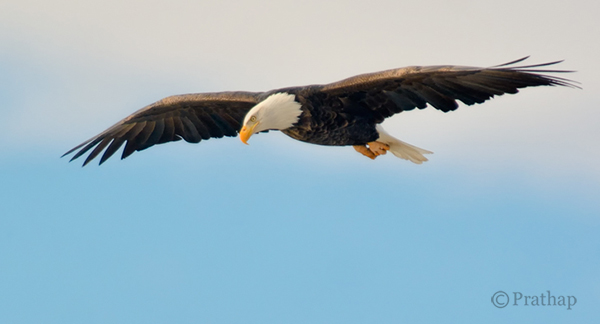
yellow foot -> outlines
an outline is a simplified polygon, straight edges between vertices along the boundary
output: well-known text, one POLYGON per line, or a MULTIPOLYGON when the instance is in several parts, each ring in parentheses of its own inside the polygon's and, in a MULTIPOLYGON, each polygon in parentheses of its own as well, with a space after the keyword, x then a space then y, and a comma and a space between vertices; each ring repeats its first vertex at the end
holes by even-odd
POLYGON ((387 150, 389 150, 389 145, 379 142, 374 141, 376 142, 372 142, 368 143, 369 147, 365 145, 353 145, 354 149, 358 152, 366 156, 371 159, 375 159, 377 156, 386 154, 387 150))
POLYGON ((374 142, 370 142, 368 143, 369 147, 369 150, 372 152, 377 156, 381 155, 385 155, 390 148, 389 145, 379 142, 375 141, 374 142))
POLYGON ((358 152, 369 158, 374 160, 376 157, 377 156, 364 145, 353 145, 353 148, 358 152))

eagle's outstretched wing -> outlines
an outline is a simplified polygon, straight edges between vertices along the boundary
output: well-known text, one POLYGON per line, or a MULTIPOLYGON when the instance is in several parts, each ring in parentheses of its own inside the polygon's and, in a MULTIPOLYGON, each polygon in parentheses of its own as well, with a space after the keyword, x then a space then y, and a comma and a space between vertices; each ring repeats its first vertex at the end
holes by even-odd
POLYGON ((455 110, 458 106, 457 100, 469 105, 482 103, 496 95, 517 93, 519 88, 546 85, 553 85, 573 87, 578 87, 574 81, 544 74, 545 73, 561 73, 573 71, 543 69, 563 61, 559 61, 541 64, 522 66, 513 65, 527 59, 527 57, 504 64, 487 68, 456 66, 416 66, 359 75, 337 82, 318 87, 314 89, 330 97, 348 98, 354 102, 358 101, 372 110, 377 122, 381 122, 386 118, 398 113, 416 108, 423 109, 428 104, 444 112, 455 110))
POLYGON ((145 107, 128 116, 103 132, 80 144, 63 155, 67 155, 79 150, 70 161, 77 159, 91 149, 94 148, 83 163, 84 166, 106 149, 100 160, 100 165, 110 157, 126 142, 122 155, 122 159, 137 151, 143 150, 154 145, 183 139, 188 142, 195 143, 211 138, 220 138, 224 136, 237 136, 240 129, 245 115, 259 100, 261 93, 245 92, 223 92, 219 93, 188 94, 168 97, 145 107))

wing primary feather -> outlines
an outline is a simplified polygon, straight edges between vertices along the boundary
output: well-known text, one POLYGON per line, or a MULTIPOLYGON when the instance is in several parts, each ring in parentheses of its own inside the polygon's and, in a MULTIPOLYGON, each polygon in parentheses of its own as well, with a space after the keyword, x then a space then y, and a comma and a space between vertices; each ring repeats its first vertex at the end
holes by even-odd
POLYGON ((122 154, 121 159, 124 159, 130 155, 134 152, 135 152, 136 146, 135 139, 138 134, 144 129, 146 125, 146 121, 143 121, 136 123, 134 127, 123 136, 123 137, 127 142, 122 154))
POLYGON ((491 98, 492 95, 501 95, 505 93, 516 93, 516 87, 512 86, 508 86, 504 84, 483 84, 479 82, 475 81, 467 80, 461 80, 461 84, 470 89, 476 90, 485 95, 485 97, 482 96, 483 101, 477 103, 481 103, 491 98))
MULTIPOLYGON (((560 77, 550 76, 539 74, 540 77, 550 80, 550 81, 549 85, 556 86, 563 86, 572 88, 581 89, 581 87, 577 84, 581 84, 582 83, 576 81, 560 77)), ((560 71, 544 71, 547 72, 562 72, 560 71)), ((573 71, 565 71, 568 72, 575 72, 573 71)))
POLYGON ((400 88, 395 91, 401 95, 403 95, 414 104, 417 108, 422 109, 426 107, 427 106, 427 102, 420 96, 418 94, 415 90, 413 85, 407 85, 404 87, 400 88))
MULTIPOLYGON (((62 158, 70 154, 76 150, 89 143, 93 139, 90 139, 76 146, 65 153, 60 157, 62 158)), ((72 162, 72 159, 71 160, 72 162)))
POLYGON ((499 87, 499 86, 504 85, 508 87, 521 88, 537 86, 548 85, 552 85, 552 81, 547 79, 536 76, 525 76, 521 78, 504 78, 504 76, 499 76, 496 78, 493 76, 491 76, 489 81, 491 85, 499 87))
POLYGON ((402 94, 397 92, 391 91, 384 91, 392 101, 397 107, 397 109, 393 112, 398 113, 404 111, 409 111, 415 108, 416 106, 412 101, 401 95, 402 94))
POLYGON ((206 140, 211 138, 212 133, 206 123, 203 117, 202 119, 202 113, 200 116, 196 115, 193 111, 189 114, 184 115, 192 124, 196 130, 200 137, 202 139, 206 140))
POLYGON ((121 160, 125 159, 126 158, 135 152, 135 145, 134 145, 132 140, 127 140, 127 142, 121 156, 121 160))
MULTIPOLYGON (((523 70, 531 72, 541 72, 545 70, 539 70, 537 69, 533 70, 531 69, 535 68, 554 65, 564 62, 564 60, 559 60, 557 61, 537 64, 518 66, 509 68, 509 69, 514 70, 523 70)), ((553 72, 562 73, 569 73, 573 71, 561 70, 557 70, 553 72)))
POLYGON ((70 162, 78 158, 84 154, 90 149, 103 140, 103 137, 99 136, 91 141, 84 147, 73 156, 70 160, 70 162))
POLYGON ((94 159, 113 139, 112 137, 105 137, 94 149, 87 157, 82 166, 82 167, 86 165, 94 159))
POLYGON ((221 115, 217 114, 211 114, 210 116, 211 118, 219 128, 225 137, 226 136, 233 137, 237 135, 237 131, 233 129, 230 125, 221 115))
POLYGON ((143 146, 149 138, 154 130, 155 128, 156 122, 154 121, 147 121, 145 126, 142 130, 134 139, 136 146, 136 150, 139 150, 139 147, 143 146))
POLYGON ((480 88, 476 88, 468 87, 462 84, 451 82, 447 80, 439 78, 434 79, 429 82, 430 86, 434 86, 442 92, 449 96, 458 100, 468 105, 472 105, 476 103, 481 103, 490 98, 490 93, 500 95, 504 92, 495 89, 487 88, 482 89, 480 88))
POLYGON ((133 123, 129 124, 125 124, 119 127, 122 128, 117 132, 112 135, 114 137, 121 137, 131 130, 136 124, 137 123, 133 123))
POLYGON ((224 121, 226 123, 234 130, 235 134, 231 136, 236 136, 239 131, 241 128, 241 122, 230 115, 228 111, 223 111, 220 116, 224 121))
POLYGON ((123 136, 127 141, 131 141, 144 129, 146 125, 146 121, 142 121, 140 122, 136 122, 132 128, 123 135, 123 136))
POLYGON ((158 143, 163 134, 164 129, 165 127, 164 120, 160 119, 155 121, 155 123, 154 128, 152 132, 146 140, 136 151, 140 151, 150 147, 158 143))
POLYGON ((173 117, 173 122, 175 134, 183 137, 185 133, 184 125, 183 125, 181 116, 175 116, 177 117, 173 117))
POLYGON ((433 88, 420 84, 415 84, 414 86, 420 96, 435 108, 444 112, 455 110, 459 107, 455 100, 448 97, 440 93, 433 88))
POLYGON ((158 142, 159 144, 162 143, 168 142, 173 140, 175 136, 175 129, 173 119, 172 117, 166 117, 163 122, 164 126, 163 134, 162 135, 158 142))
POLYGON ((140 151, 145 145, 145 144, 148 140, 153 132, 155 128, 156 122, 154 121, 147 121, 145 127, 138 134, 138 135, 133 138, 133 143, 135 151, 140 151))
POLYGON ((111 143, 105 151, 100 160, 99 165, 103 164, 106 160, 112 156, 122 145, 125 141, 125 139, 121 137, 116 137, 111 143))
POLYGON ((529 58, 531 56, 526 56, 524 57, 519 59, 506 63, 494 66, 493 67, 493 68, 497 67, 501 67, 510 65, 518 63, 523 61, 529 58))
POLYGON ((209 137, 208 138, 204 138, 202 139, 207 139, 211 137, 222 138, 224 135, 222 130, 221 129, 215 122, 211 117, 210 115, 203 114, 196 117, 202 121, 202 123, 206 128, 208 132, 209 137))
POLYGON ((201 142, 202 138, 197 129, 194 125, 186 116, 182 116, 180 119, 184 128, 184 131, 182 135, 184 139, 188 142, 192 143, 196 143, 201 142))

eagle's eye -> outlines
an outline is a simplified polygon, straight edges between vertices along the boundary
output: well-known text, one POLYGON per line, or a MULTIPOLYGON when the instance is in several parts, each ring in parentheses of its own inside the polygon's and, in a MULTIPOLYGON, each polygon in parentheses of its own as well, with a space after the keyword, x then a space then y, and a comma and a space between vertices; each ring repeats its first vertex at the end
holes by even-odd
POLYGON ((256 116, 252 116, 250 119, 251 122, 256 122, 256 118, 257 120, 256 116))

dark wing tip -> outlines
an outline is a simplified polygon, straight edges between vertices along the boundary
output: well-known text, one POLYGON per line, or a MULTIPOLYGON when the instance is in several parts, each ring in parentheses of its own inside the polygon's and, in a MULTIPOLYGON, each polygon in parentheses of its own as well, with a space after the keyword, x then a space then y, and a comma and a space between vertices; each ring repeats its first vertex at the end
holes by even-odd
POLYGON ((565 60, 560 60, 537 64, 514 66, 509 66, 522 62, 531 56, 527 56, 517 60, 491 67, 491 69, 498 70, 509 70, 517 72, 522 72, 531 74, 535 74, 547 80, 551 86, 562 86, 571 88, 582 89, 580 85, 581 83, 577 81, 565 78, 543 74, 546 73, 573 73, 577 71, 571 70, 549 69, 541 69, 539 68, 555 65, 564 62, 565 60))
MULTIPOLYGON (((562 60, 554 61, 550 62, 537 64, 514 67, 510 68, 517 69, 523 69, 540 67, 554 65, 564 62, 566 60, 562 60)), ((530 56, 525 56, 525 57, 506 63, 490 67, 492 68, 496 68, 507 67, 507 66, 516 64, 524 61, 530 58, 530 56)), ((556 72, 571 72, 573 71, 560 70, 556 70, 556 72)))
MULTIPOLYGON (((88 141, 82 143, 71 149, 62 155, 61 154, 60 158, 64 158, 66 156, 71 154, 84 145, 90 142, 92 140, 88 140, 88 141)), ((71 158, 69 162, 70 162, 76 158, 71 158)))
POLYGON ((522 58, 506 63, 494 66, 492 67, 494 68, 498 67, 502 67, 518 63, 523 61, 529 58, 530 57, 529 55, 522 58))
MULTIPOLYGON (((62 158, 73 153, 76 153, 69 159, 69 163, 77 159, 83 155, 93 147, 97 145, 101 140, 97 137, 92 139, 91 139, 80 144, 63 154, 61 157, 62 158), (76 152, 79 148, 80 150, 76 152)), ((97 151, 96 148, 86 159, 83 164, 82 167, 86 165, 97 156, 99 152, 95 154, 93 153, 97 151)))

